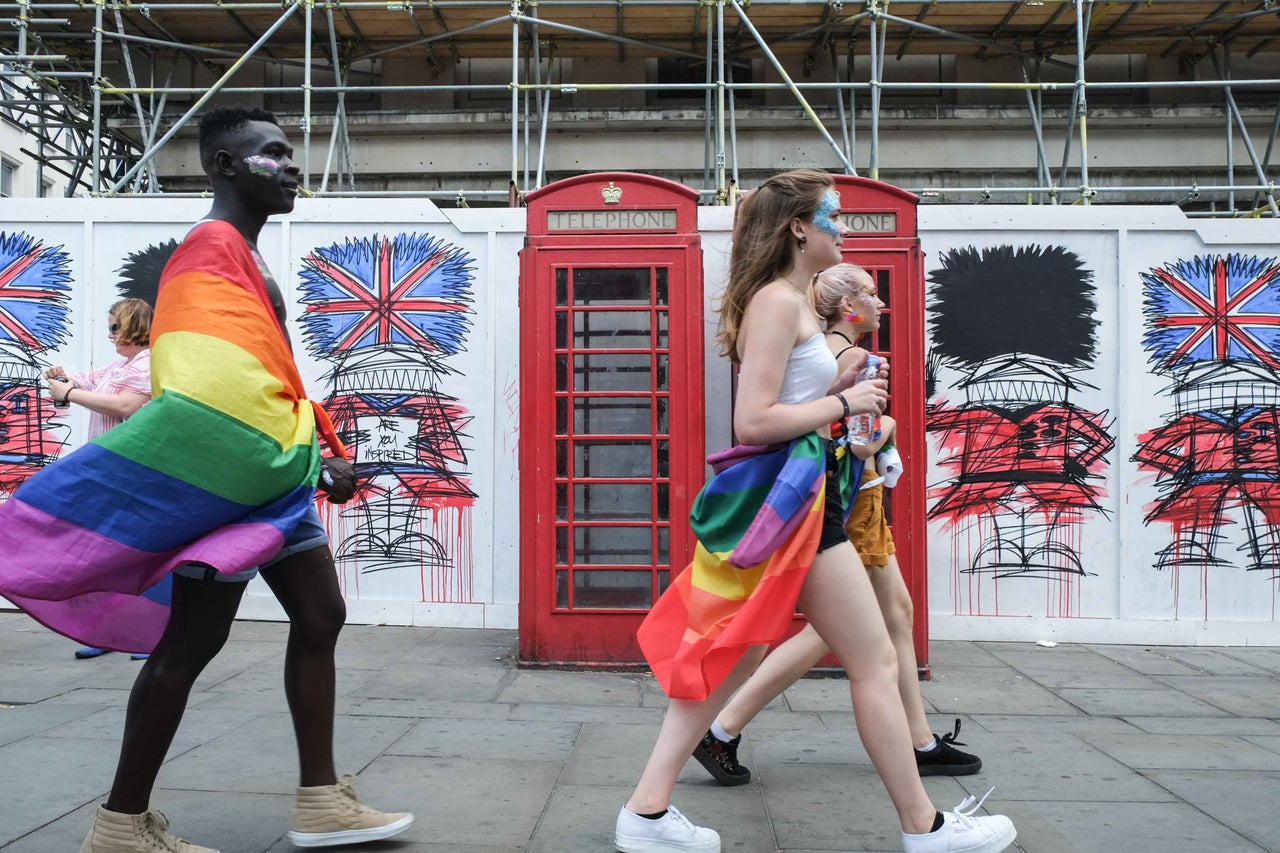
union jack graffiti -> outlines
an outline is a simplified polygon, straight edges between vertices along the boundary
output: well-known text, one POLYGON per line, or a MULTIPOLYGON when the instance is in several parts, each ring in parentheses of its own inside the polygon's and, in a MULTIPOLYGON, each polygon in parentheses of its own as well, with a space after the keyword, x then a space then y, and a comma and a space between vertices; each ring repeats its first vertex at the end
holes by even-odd
POLYGON ((1271 580, 1280 578, 1280 259, 1234 253, 1177 260, 1142 273, 1146 330, 1143 340, 1154 373, 1172 380, 1165 390, 1175 405, 1163 424, 1138 435, 1139 446, 1133 457, 1140 470, 1153 474, 1159 498, 1146 506, 1145 523, 1168 525, 1172 540, 1155 554, 1155 568, 1170 572, 1176 591, 1181 568, 1199 569, 1198 588, 1207 614, 1211 573, 1231 570, 1238 564, 1271 580), (1224 553, 1234 543, 1243 560, 1224 553), (1228 532, 1239 524, 1235 537, 1228 532))
POLYGON ((361 576, 395 569, 420 572, 423 602, 471 602, 470 520, 475 498, 467 469, 465 429, 471 418, 460 401, 439 389, 443 378, 458 373, 446 361, 464 350, 470 324, 473 259, 462 250, 430 235, 400 234, 392 238, 376 235, 315 249, 303 259, 300 288, 305 309, 301 321, 310 353, 335 365, 326 378, 331 388, 325 404, 341 437, 350 447, 360 484, 356 498, 337 513, 354 527, 335 553, 346 585, 359 585, 361 576))
POLYGON ((70 285, 69 256, 59 247, 48 246, 30 234, 0 232, 0 497, 6 497, 39 468, 56 459, 66 442, 68 427, 53 422, 55 412, 43 391, 42 374, 45 364, 40 355, 63 344, 69 334, 68 307, 70 285))

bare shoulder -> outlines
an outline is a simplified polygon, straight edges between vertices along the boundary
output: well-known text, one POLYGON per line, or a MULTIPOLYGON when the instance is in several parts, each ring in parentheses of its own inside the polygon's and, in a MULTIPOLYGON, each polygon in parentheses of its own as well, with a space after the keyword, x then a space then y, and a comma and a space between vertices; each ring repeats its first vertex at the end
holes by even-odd
POLYGON ((801 295, 793 288, 781 282, 773 282, 762 288, 752 297, 747 307, 747 313, 756 313, 770 318, 775 321, 797 321, 808 308, 807 304, 801 295))

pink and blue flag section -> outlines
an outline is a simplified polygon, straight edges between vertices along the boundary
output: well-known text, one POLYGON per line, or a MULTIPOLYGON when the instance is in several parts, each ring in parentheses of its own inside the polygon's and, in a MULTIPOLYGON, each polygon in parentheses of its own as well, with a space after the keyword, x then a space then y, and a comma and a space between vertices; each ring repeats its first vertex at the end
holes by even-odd
POLYGON ((272 309, 255 259, 241 235, 226 222, 208 221, 195 227, 165 267, 152 328, 152 400, 123 424, 33 475, 0 509, 0 594, 49 627, 86 645, 132 652, 150 652, 169 619, 164 583, 175 567, 188 562, 204 563, 228 575, 270 560, 311 507, 320 463, 317 426, 337 455, 345 455, 322 410, 307 400, 285 333, 272 309))

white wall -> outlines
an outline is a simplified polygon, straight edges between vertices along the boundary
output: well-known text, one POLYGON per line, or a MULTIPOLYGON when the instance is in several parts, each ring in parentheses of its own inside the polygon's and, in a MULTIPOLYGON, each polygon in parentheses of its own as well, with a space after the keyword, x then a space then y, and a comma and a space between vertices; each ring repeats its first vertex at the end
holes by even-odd
MULTIPOLYGON (((1174 208, 958 207, 926 206, 919 211, 926 276, 937 278, 951 250, 1058 246, 1074 254, 1091 274, 1096 291, 1096 356, 1085 370, 1066 371, 1078 388, 1068 395, 1079 421, 1100 425, 1115 443, 1086 489, 1095 491, 1097 507, 1042 529, 1055 510, 1052 503, 1034 499, 1015 471, 1003 479, 1009 490, 997 500, 980 501, 972 485, 984 476, 1001 483, 1000 466, 979 458, 980 426, 952 434, 952 450, 943 449, 943 431, 931 430, 929 558, 930 624, 932 637, 1137 643, 1274 644, 1280 641, 1280 572, 1274 566, 1250 570, 1250 541, 1264 545, 1280 531, 1265 523, 1268 514, 1280 522, 1268 483, 1280 483, 1275 435, 1253 430, 1247 458, 1211 459, 1212 438, 1196 447, 1172 441, 1175 456, 1199 472, 1201 508, 1216 494, 1226 500, 1219 520, 1193 508, 1178 522, 1147 516, 1177 477, 1142 468, 1133 458, 1143 445, 1140 436, 1172 420, 1174 372, 1157 372, 1142 341, 1152 315, 1145 310, 1143 278, 1176 262, 1237 254, 1280 262, 1275 221, 1189 221, 1174 208), (1178 536, 1206 541, 1217 534, 1216 566, 1187 557, 1157 562, 1178 536), (968 477, 972 515, 937 513, 942 495, 968 477), (1246 533, 1247 499, 1220 481, 1232 474, 1253 479, 1255 533, 1246 533), (1084 575, 1069 572, 1064 549, 1077 553, 1084 575), (959 474, 956 453, 968 453, 969 474, 959 474), (1058 548, 1056 556, 1035 549, 1048 543, 1058 548)), ((1213 393, 1210 408, 1220 416, 1254 400, 1273 399, 1280 390, 1280 374, 1236 371, 1213 393)), ((933 412, 981 408, 977 392, 961 388, 966 371, 953 363, 940 369, 933 412)), ((992 299, 972 333, 999 339, 1026 315, 1026 305, 992 299)), ((1280 317, 1280 287, 1272 284, 1248 312, 1280 317)), ((1005 385, 1004 394, 1027 397, 1028 385, 1005 385)), ((931 305, 936 305, 940 285, 925 283, 931 305)), ((1264 425, 1276 412, 1264 406, 1257 416, 1264 425)), ((1204 400, 1210 399, 1206 378, 1199 386, 1204 400)), ((1199 368, 1212 374, 1220 359, 1199 368)), ((1263 346, 1264 356, 1280 350, 1263 346)))
MULTIPOLYGON (((919 211, 926 274, 936 274, 951 249, 1056 246, 1074 254, 1091 274, 1097 319, 1095 353, 1089 367, 1072 373, 1071 403, 1093 414, 1115 444, 1098 467, 1098 508, 1040 535, 1077 553, 1085 575, 1056 572, 1000 578, 973 569, 982 545, 1017 516, 1017 499, 977 517, 977 526, 939 517, 930 521, 929 610, 932 637, 1166 643, 1280 643, 1280 582, 1273 571, 1248 571, 1243 509, 1228 506, 1219 525, 1221 567, 1156 567, 1157 555, 1174 539, 1170 523, 1144 520, 1163 484, 1133 461, 1141 434, 1160 426, 1174 407, 1170 376, 1154 373, 1142 340, 1145 328, 1142 275, 1179 260, 1233 254, 1279 257, 1280 231, 1273 221, 1188 221, 1174 207, 924 207, 919 211)), ((476 496, 467 506, 445 512, 417 510, 409 521, 442 545, 444 560, 378 560, 367 554, 339 565, 352 622, 515 628, 519 590, 518 423, 518 253, 523 244, 524 210, 442 210, 423 200, 301 200, 294 215, 267 225, 260 245, 286 293, 295 348, 312 395, 323 400, 333 388, 335 360, 317 357, 304 336, 299 286, 304 257, 318 249, 378 236, 427 235, 470 257, 469 328, 459 352, 440 358, 433 389, 458 407, 466 460, 452 465, 476 496)), ((98 364, 113 357, 102 327, 106 308, 116 296, 116 272, 127 254, 182 233, 208 209, 203 200, 38 200, 0 212, 0 232, 22 231, 64 252, 74 291, 68 307, 72 333, 59 349, 36 355, 40 363, 98 364)), ((732 210, 701 207, 707 366, 706 443, 710 452, 729 442, 730 366, 716 353, 714 305, 726 279, 732 210)), ((940 368, 933 410, 965 406, 964 371, 953 362, 940 368)), ((945 491, 957 476, 937 430, 930 434, 929 486, 945 491)), ((254 582, 240 612, 246 618, 278 618, 283 615, 261 582, 254 582)), ((999 338, 1016 306, 991 303, 974 333, 999 338)), ((339 550, 357 528, 354 516, 330 512, 327 519, 339 550)), ((1278 383, 1231 384, 1239 398, 1271 394, 1278 383)), ((72 410, 71 445, 84 435, 83 411, 72 410)), ((349 383, 354 375, 348 364, 340 371, 349 383)), ((1017 540, 1034 546, 1035 531, 1017 540)))

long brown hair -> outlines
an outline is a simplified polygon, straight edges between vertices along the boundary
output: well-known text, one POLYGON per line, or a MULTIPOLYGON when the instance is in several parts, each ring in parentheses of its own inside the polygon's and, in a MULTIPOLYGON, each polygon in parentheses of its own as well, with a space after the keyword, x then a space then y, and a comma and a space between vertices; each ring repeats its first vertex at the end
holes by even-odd
POLYGON ((720 329, 717 338, 722 353, 734 363, 739 361, 736 344, 740 324, 747 305, 756 292, 782 275, 791 265, 792 237, 790 227, 793 219, 812 220, 825 191, 835 186, 831 174, 813 169, 800 169, 773 175, 740 203, 736 214, 729 270, 729 282, 720 302, 720 329))

